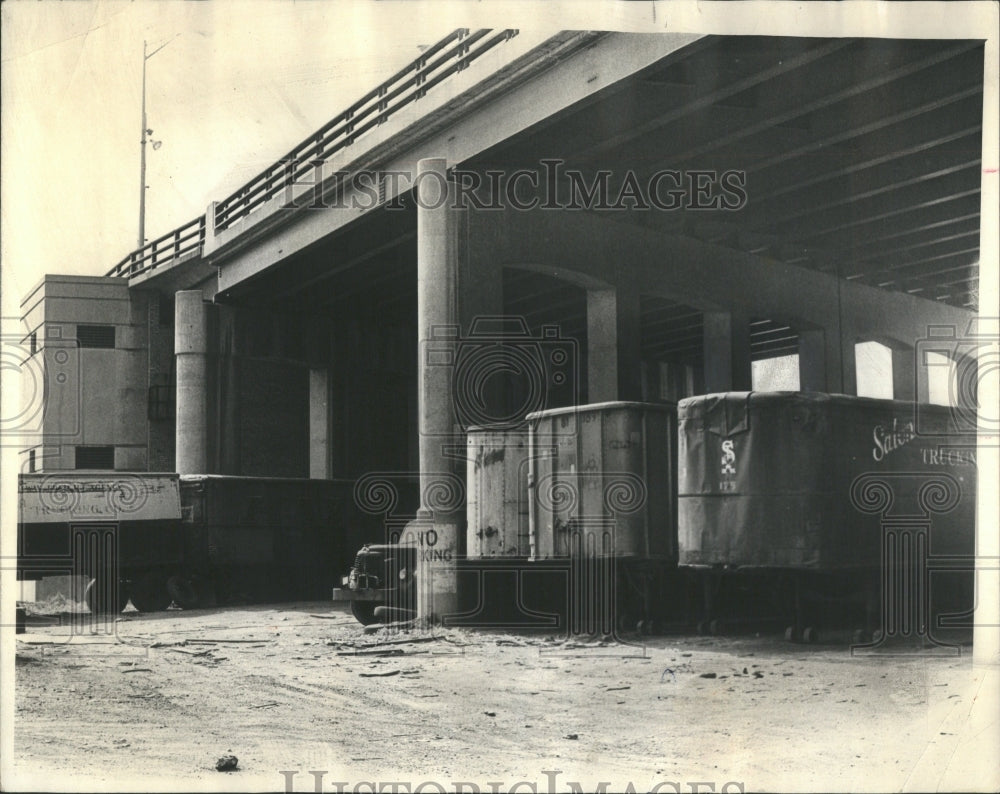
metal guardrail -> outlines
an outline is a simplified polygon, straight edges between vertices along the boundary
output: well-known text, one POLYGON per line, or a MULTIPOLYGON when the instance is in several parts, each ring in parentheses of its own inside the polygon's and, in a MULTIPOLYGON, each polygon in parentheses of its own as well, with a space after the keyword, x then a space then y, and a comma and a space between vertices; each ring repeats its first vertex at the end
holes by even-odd
MULTIPOLYGON (((423 52, 420 56, 338 115, 268 168, 215 205, 215 228, 220 231, 246 217, 281 192, 289 188, 324 160, 355 142, 361 136, 383 123, 396 112, 422 97, 430 90, 496 46, 513 38, 519 31, 511 28, 496 32, 491 29, 470 30, 463 28, 454 31, 423 52)), ((206 234, 206 218, 202 216, 132 252, 109 271, 108 276, 132 277, 148 272, 192 252, 202 252, 206 234)))
POLYGON ((204 216, 199 217, 154 240, 143 247, 132 252, 112 268, 106 275, 130 278, 152 270, 192 252, 201 253, 206 235, 206 220, 204 216))
POLYGON ((468 29, 458 29, 424 52, 416 59, 337 116, 267 169, 216 205, 215 227, 222 230, 248 215, 313 169, 317 161, 322 161, 351 144, 364 134, 384 122, 396 112, 425 95, 428 91, 494 47, 518 34, 517 30, 509 29, 494 33, 489 29, 481 29, 471 33, 468 29))

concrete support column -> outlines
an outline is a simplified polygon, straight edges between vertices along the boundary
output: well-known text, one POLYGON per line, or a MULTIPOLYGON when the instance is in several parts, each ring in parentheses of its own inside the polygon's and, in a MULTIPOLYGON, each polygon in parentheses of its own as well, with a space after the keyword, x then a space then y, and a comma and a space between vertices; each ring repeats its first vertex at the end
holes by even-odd
POLYGON ((642 395, 641 340, 639 302, 639 295, 632 285, 622 285, 614 289, 588 290, 587 299, 588 402, 594 403, 618 400, 640 400, 642 395))
POLYGON ((457 242, 445 158, 429 158, 418 162, 417 201, 418 406, 421 505, 416 519, 408 528, 404 539, 418 544, 418 614, 424 620, 438 620, 456 612, 458 607, 456 561, 459 550, 459 524, 462 518, 461 505, 447 496, 455 490, 455 461, 448 453, 458 442, 454 415, 453 372, 458 319, 457 308, 457 242))
POLYGON ((846 333, 842 331, 839 342, 834 334, 829 334, 827 340, 827 354, 828 358, 827 369, 829 376, 829 392, 850 395, 857 395, 856 345, 858 340, 851 332, 846 333))
POLYGON ((927 402, 927 378, 918 378, 918 370, 916 366, 914 349, 909 347, 892 347, 891 352, 891 359, 893 390, 893 398, 898 400, 927 402))
POLYGON ((175 298, 176 413, 176 467, 179 474, 208 474, 207 357, 208 349, 208 314, 201 290, 177 291, 175 298))
POLYGON ((801 391, 815 391, 824 392, 831 391, 827 368, 826 332, 822 329, 809 329, 799 332, 799 387, 801 391))
MULTIPOLYGON (((950 380, 950 390, 956 407, 960 409, 963 415, 969 417, 976 415, 980 405, 985 405, 981 400, 978 387, 983 376, 980 370, 978 357, 975 351, 962 355, 953 356, 952 360, 954 369, 950 380)), ((986 368, 987 377, 991 376, 995 378, 995 365, 989 364, 986 368)), ((986 407, 987 415, 991 413, 986 407)))
POLYGON ((733 312, 705 312, 703 319, 704 359, 704 384, 706 393, 730 391, 750 391, 752 386, 750 347, 750 321, 746 315, 733 312))
MULTIPOLYGON (((479 334, 502 335, 510 331, 510 325, 503 319, 503 267, 495 254, 497 229, 491 213, 482 213, 478 216, 462 211, 453 211, 451 215, 458 238, 462 243, 458 257, 458 313, 462 337, 467 338, 479 334)), ((491 424, 511 421, 512 411, 521 401, 515 402, 503 375, 473 382, 466 378, 462 380, 464 386, 476 388, 474 392, 456 394, 456 419, 462 426, 491 424)))
POLYGON ((686 379, 686 390, 687 395, 697 395, 707 393, 705 386, 704 371, 704 366, 703 362, 697 361, 692 364, 686 379))
POLYGON ((597 403, 616 400, 618 391, 617 303, 614 289, 587 291, 587 356, 588 403, 597 403))
POLYGON ((329 373, 326 368, 312 368, 309 372, 309 477, 313 479, 327 479, 331 478, 330 463, 330 424, 329 420, 330 410, 330 396, 329 373))

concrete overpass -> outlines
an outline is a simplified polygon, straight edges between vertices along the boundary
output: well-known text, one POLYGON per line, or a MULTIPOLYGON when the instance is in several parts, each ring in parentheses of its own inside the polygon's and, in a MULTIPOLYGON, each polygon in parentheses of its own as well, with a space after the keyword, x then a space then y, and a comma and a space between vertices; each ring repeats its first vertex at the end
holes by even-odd
POLYGON ((168 462, 179 471, 326 477, 419 470, 423 517, 459 552, 460 499, 435 506, 427 500, 436 483, 459 469, 464 426, 546 407, 618 399, 673 399, 704 392, 751 389, 753 360, 797 352, 800 389, 856 394, 855 345, 877 340, 893 350, 893 393, 899 399, 927 398, 927 378, 914 353, 932 334, 951 328, 937 347, 955 357, 977 313, 984 52, 978 41, 790 38, 565 32, 552 36, 513 30, 456 30, 235 192, 210 205, 204 215, 129 254, 108 273, 146 301, 150 328, 173 325, 174 336, 149 357, 149 376, 176 380, 176 459, 168 462), (506 345, 568 350, 569 369, 543 368, 538 392, 518 378, 485 377, 457 394, 452 369, 427 352, 469 350, 501 339, 506 345), (518 337, 498 336, 496 318, 519 318, 518 337))

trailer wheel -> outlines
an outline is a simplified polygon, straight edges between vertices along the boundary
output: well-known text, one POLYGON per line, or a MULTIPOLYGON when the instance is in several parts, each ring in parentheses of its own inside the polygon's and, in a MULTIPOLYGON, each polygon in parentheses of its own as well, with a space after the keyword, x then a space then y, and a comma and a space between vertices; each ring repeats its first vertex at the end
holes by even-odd
POLYGON ((633 613, 629 611, 624 611, 619 614, 616 624, 619 632, 625 633, 626 632, 639 631, 638 624, 633 613))
POLYGON ((356 620, 363 625, 371 625, 377 622, 375 615, 375 608, 381 605, 373 601, 351 600, 351 611, 356 620))
POLYGON ((162 611, 170 607, 171 597, 166 588, 166 578, 162 572, 156 571, 148 571, 137 578, 133 583, 131 590, 131 600, 136 609, 142 612, 153 612, 162 611))
POLYGON ((200 591, 194 579, 189 576, 178 574, 168 578, 166 584, 168 594, 177 605, 183 609, 193 609, 198 607, 202 599, 200 591))
POLYGON ((123 583, 119 581, 114 583, 113 593, 109 592, 111 583, 103 575, 90 580, 85 591, 85 600, 92 614, 118 614, 124 609, 128 601, 128 592, 123 583))

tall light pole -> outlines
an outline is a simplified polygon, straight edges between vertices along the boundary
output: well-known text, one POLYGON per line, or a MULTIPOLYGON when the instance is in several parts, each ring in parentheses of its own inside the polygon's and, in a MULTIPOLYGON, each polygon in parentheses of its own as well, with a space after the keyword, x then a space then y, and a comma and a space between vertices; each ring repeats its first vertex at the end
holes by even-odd
POLYGON ((147 54, 147 41, 143 41, 142 86, 141 113, 140 168, 140 191, 138 241, 138 248, 142 248, 145 243, 145 194, 147 187, 145 183, 146 179, 146 151, 147 135, 151 134, 152 130, 148 129, 146 114, 146 64, 148 60, 174 40, 181 33, 177 33, 174 37, 147 54))

